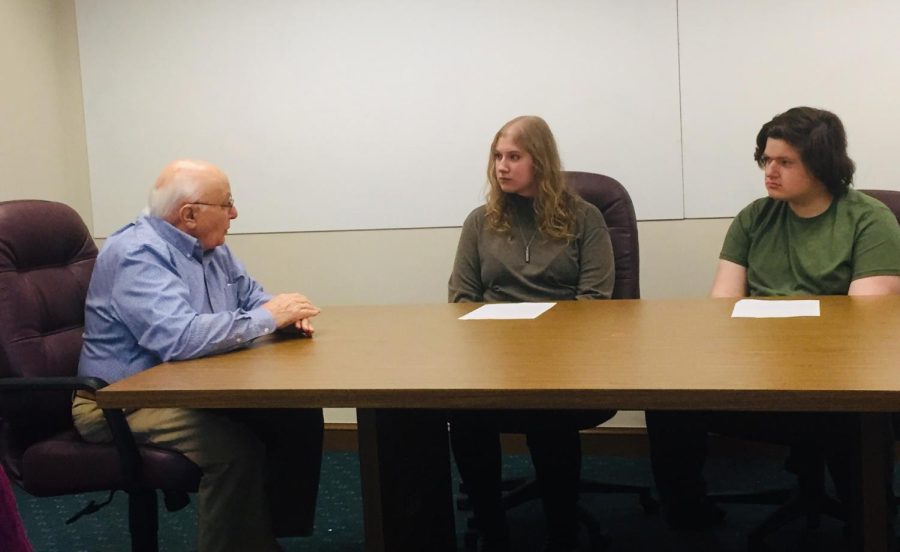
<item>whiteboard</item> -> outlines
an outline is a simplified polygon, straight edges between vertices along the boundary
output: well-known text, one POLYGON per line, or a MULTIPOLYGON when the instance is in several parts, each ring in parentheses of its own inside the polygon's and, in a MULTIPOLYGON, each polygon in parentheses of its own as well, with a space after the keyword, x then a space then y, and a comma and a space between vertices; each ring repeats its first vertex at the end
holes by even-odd
POLYGON ((95 233, 103 237, 127 222, 145 205, 147 191, 162 167, 173 158, 192 157, 213 161, 229 174, 240 215, 231 231, 241 233, 460 226, 468 211, 483 202, 488 149, 495 130, 514 116, 533 113, 544 117, 556 134, 565 169, 605 173, 620 180, 632 194, 640 219, 683 218, 677 16, 675 1, 520 0, 516 1, 358 0, 78 0, 76 4, 95 233))
POLYGON ((848 149, 858 168, 853 182, 857 188, 900 189, 900 163, 896 162, 900 146, 900 18, 900 3, 895 0, 869 0, 850 2, 839 0, 757 0, 753 2, 724 2, 720 0, 680 0, 679 9, 682 107, 684 158, 685 217, 690 218, 733 216, 753 199, 764 196, 763 176, 753 160, 756 136, 764 122, 794 106, 804 105, 827 109, 841 117, 848 135, 848 149))

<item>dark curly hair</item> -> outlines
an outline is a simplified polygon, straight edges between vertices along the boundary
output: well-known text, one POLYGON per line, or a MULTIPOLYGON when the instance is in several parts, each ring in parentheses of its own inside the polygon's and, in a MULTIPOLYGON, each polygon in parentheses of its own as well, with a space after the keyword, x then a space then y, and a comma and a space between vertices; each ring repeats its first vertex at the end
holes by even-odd
POLYGON ((757 135, 754 159, 761 168, 765 166, 764 152, 768 138, 783 140, 797 149, 805 166, 815 178, 819 180, 834 197, 842 196, 851 185, 855 167, 854 163, 847 154, 847 140, 843 124, 837 116, 829 111, 808 107, 795 107, 775 117, 763 126, 757 135))

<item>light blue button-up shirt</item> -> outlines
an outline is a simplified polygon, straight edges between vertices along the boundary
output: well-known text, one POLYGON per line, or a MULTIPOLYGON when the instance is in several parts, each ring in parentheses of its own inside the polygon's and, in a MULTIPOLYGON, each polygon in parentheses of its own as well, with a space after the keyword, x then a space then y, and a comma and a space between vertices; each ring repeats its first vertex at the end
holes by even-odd
POLYGON ((204 253, 199 241, 157 217, 142 216, 108 238, 97 258, 86 300, 84 343, 80 356, 79 375, 100 377, 110 383, 166 361, 189 359, 223 352, 243 346, 252 340, 275 330, 275 320, 262 304, 271 299, 224 244, 204 253))

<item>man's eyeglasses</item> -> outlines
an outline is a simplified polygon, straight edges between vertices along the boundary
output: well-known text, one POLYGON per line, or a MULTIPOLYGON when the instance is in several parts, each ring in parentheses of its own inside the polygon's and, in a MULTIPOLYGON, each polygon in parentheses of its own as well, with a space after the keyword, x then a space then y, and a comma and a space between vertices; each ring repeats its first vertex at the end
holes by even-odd
POLYGON ((229 196, 228 200, 224 203, 218 204, 214 203, 198 202, 190 202, 190 204, 212 206, 221 207, 229 210, 233 208, 235 203, 234 198, 229 196))

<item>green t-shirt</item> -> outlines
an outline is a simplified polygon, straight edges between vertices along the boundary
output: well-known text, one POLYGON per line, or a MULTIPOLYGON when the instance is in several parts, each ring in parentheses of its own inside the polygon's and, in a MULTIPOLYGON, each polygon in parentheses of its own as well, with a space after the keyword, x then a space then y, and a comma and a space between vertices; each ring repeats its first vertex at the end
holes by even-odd
POLYGON ((852 280, 877 275, 900 275, 900 228, 893 213, 882 203, 852 188, 843 196, 834 200, 826 211, 812 218, 799 218, 784 201, 764 198, 755 201, 741 211, 731 224, 719 258, 747 267, 749 296, 826 295, 846 295, 852 280))

